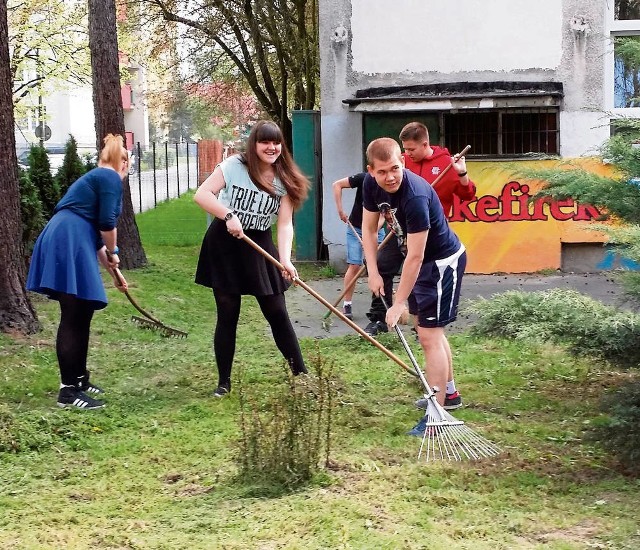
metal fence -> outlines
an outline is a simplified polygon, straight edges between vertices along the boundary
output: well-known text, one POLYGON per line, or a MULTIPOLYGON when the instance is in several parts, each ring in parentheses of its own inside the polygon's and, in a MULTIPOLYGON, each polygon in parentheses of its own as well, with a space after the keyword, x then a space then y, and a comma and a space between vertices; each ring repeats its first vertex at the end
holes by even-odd
POLYGON ((191 189, 198 188, 198 143, 153 143, 144 149, 138 141, 134 147, 130 161, 129 182, 134 213, 139 213, 156 207, 158 203, 177 197, 191 189))

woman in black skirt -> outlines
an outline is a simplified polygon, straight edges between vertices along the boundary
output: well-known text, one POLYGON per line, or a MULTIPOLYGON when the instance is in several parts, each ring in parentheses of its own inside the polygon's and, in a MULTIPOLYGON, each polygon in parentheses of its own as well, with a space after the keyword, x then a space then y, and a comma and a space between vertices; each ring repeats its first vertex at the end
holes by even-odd
POLYGON ((214 349, 219 379, 214 396, 221 397, 229 393, 231 386, 231 374, 242 295, 255 295, 263 314, 269 323, 277 346, 295 375, 307 372, 298 341, 286 309, 284 292, 298 274, 291 260, 293 233, 293 213, 307 197, 309 182, 294 162, 284 142, 280 128, 271 121, 259 121, 252 129, 247 142, 245 153, 233 156, 220 163, 198 189, 194 198, 198 205, 215 218, 209 227, 203 241, 196 273, 196 283, 212 288, 217 310, 217 319, 214 336, 214 349), (285 270, 281 272, 242 239, 245 234, 273 256, 279 259, 285 270), (271 229, 273 222, 277 224, 277 251, 272 239, 271 229))

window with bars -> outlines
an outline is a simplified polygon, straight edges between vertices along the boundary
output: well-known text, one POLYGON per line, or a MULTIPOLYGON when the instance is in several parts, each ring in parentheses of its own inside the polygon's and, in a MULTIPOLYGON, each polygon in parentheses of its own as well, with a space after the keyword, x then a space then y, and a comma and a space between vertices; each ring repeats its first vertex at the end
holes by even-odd
POLYGON ((472 146, 468 157, 521 157, 530 154, 540 154, 559 155, 559 128, 557 108, 539 109, 500 110, 445 113, 443 120, 443 136, 446 147, 451 151, 461 151, 467 144, 472 146))

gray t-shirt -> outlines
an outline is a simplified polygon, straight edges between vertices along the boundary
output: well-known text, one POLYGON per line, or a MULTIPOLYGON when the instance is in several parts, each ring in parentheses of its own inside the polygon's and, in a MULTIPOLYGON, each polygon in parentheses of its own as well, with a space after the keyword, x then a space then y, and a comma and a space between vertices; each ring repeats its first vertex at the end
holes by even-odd
POLYGON ((282 196, 286 195, 286 188, 276 175, 273 184, 275 191, 275 195, 271 195, 258 188, 251 180, 246 166, 238 154, 225 160, 219 164, 225 181, 225 186, 219 193, 218 198, 222 204, 235 211, 244 229, 267 230, 276 222, 282 196))

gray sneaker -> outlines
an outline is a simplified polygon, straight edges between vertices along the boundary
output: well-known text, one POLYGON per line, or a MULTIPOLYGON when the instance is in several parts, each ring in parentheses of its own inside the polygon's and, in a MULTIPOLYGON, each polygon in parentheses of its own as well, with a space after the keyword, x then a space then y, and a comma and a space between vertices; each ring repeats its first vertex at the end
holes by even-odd
POLYGON ((343 307, 343 314, 350 320, 354 319, 353 318, 352 309, 352 304, 344 304, 343 307))

